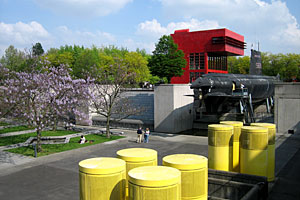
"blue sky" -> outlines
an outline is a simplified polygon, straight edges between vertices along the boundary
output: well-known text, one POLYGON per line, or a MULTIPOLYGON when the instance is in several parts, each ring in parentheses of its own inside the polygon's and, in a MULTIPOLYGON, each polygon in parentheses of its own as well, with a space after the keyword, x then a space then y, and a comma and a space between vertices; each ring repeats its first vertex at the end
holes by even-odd
POLYGON ((156 43, 161 35, 173 33, 177 29, 184 29, 188 28, 192 31, 220 28, 227 28, 244 36, 247 47, 244 54, 249 55, 252 43, 256 49, 259 41, 261 51, 275 53, 300 53, 300 0, 192 0, 0 0, 0 56, 4 54, 5 50, 10 44, 20 49, 29 48, 36 42, 40 42, 45 50, 54 47, 58 48, 62 45, 84 45, 85 47, 114 45, 118 47, 125 47, 133 51, 137 48, 144 49, 149 53, 153 51, 156 43))

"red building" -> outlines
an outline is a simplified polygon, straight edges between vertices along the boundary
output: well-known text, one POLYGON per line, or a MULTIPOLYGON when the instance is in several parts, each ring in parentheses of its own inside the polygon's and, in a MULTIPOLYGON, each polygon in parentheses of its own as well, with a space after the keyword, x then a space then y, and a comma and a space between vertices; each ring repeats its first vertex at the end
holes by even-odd
POLYGON ((184 69, 183 67, 184 73, 181 77, 174 77, 170 80, 172 84, 181 84, 190 83, 203 74, 212 73, 228 73, 227 68, 227 56, 240 56, 244 55, 245 44, 243 36, 224 28, 225 29, 221 29, 209 30, 201 31, 189 32, 189 29, 177 30, 171 35, 175 43, 178 44, 178 48, 184 52, 187 63, 186 67, 184 69))

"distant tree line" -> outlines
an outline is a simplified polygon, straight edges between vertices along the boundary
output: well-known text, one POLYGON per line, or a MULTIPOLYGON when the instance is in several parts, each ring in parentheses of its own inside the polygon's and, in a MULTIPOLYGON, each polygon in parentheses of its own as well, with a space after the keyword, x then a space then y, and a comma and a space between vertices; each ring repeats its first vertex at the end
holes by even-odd
MULTIPOLYGON (((295 80, 300 81, 300 54, 274 54, 262 52, 262 73, 265 75, 271 76, 275 76, 280 75, 281 80, 286 81, 293 81, 295 80)), ((245 56, 241 57, 228 57, 228 73, 245 74, 249 74, 250 61, 250 57, 248 56, 245 56)))
MULTIPOLYGON (((95 46, 88 48, 76 45, 66 45, 59 48, 51 48, 45 53, 41 44, 37 43, 28 50, 20 51, 13 46, 9 46, 0 60, 0 63, 8 69, 19 72, 31 72, 32 66, 39 67, 41 62, 47 60, 49 64, 56 67, 62 64, 68 66, 71 70, 71 74, 73 78, 80 78, 95 77, 103 70, 107 69, 114 64, 117 58, 122 64, 128 66, 128 71, 136 74, 135 79, 130 81, 129 87, 137 87, 139 83, 146 82, 153 84, 160 82, 169 82, 173 76, 181 76, 186 63, 183 53, 173 41, 171 36, 163 36, 160 38, 152 55, 146 53, 145 49, 136 49, 136 51, 130 51, 125 48, 118 48, 114 46, 103 47, 99 48, 95 46)), ((300 54, 273 54, 262 52, 262 71, 264 75, 275 76, 279 74, 281 79, 284 81, 300 80, 300 54)), ((249 56, 238 57, 230 56, 228 59, 228 73, 249 74, 250 60, 249 56)))
POLYGON ((97 77, 100 72, 108 69, 111 65, 115 64, 116 60, 120 61, 122 65, 126 65, 128 68, 128 72, 136 74, 135 80, 132 80, 131 84, 135 85, 141 82, 158 79, 158 77, 152 77, 148 67, 148 55, 145 50, 141 50, 137 49, 134 53, 124 48, 117 48, 113 46, 98 48, 94 46, 90 48, 85 48, 82 46, 74 45, 72 46, 66 45, 59 48, 51 48, 45 53, 40 43, 38 43, 29 50, 25 51, 21 51, 15 48, 11 45, 6 49, 5 53, 0 60, 0 63, 5 67, 11 70, 19 72, 28 72, 32 71, 32 64, 38 69, 42 62, 47 61, 49 65, 56 67, 64 65, 71 69, 71 74, 73 78, 78 78, 85 79, 89 77, 93 78, 97 77))

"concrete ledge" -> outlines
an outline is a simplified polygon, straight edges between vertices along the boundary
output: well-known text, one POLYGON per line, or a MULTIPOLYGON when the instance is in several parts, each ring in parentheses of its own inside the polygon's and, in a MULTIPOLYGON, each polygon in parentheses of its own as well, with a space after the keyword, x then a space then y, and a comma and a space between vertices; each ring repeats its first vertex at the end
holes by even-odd
POLYGON ((209 169, 208 172, 208 186, 209 192, 208 190, 209 199, 217 200, 224 199, 238 200, 243 199, 243 200, 256 199, 267 199, 268 195, 268 185, 267 178, 265 177, 237 173, 233 172, 229 172, 209 169))
MULTIPOLYGON (((145 121, 133 119, 123 119, 119 121, 111 121, 110 123, 110 127, 113 128, 121 128, 136 129, 140 126, 144 127, 148 127, 151 131, 154 129, 154 124, 153 120, 145 121)), ((105 127, 106 125, 106 119, 103 117, 95 116, 92 118, 93 124, 93 125, 97 126, 101 126, 105 127)))

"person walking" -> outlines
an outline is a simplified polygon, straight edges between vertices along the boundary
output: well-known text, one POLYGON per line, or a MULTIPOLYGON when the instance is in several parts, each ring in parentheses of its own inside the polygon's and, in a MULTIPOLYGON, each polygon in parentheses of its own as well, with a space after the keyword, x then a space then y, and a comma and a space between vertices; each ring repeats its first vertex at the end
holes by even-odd
POLYGON ((150 132, 149 128, 146 128, 146 130, 144 134, 144 143, 148 143, 149 139, 150 132))
POLYGON ((138 135, 137 142, 137 143, 141 143, 142 141, 142 135, 143 131, 142 133, 142 127, 139 127, 137 131, 137 137, 138 135))

